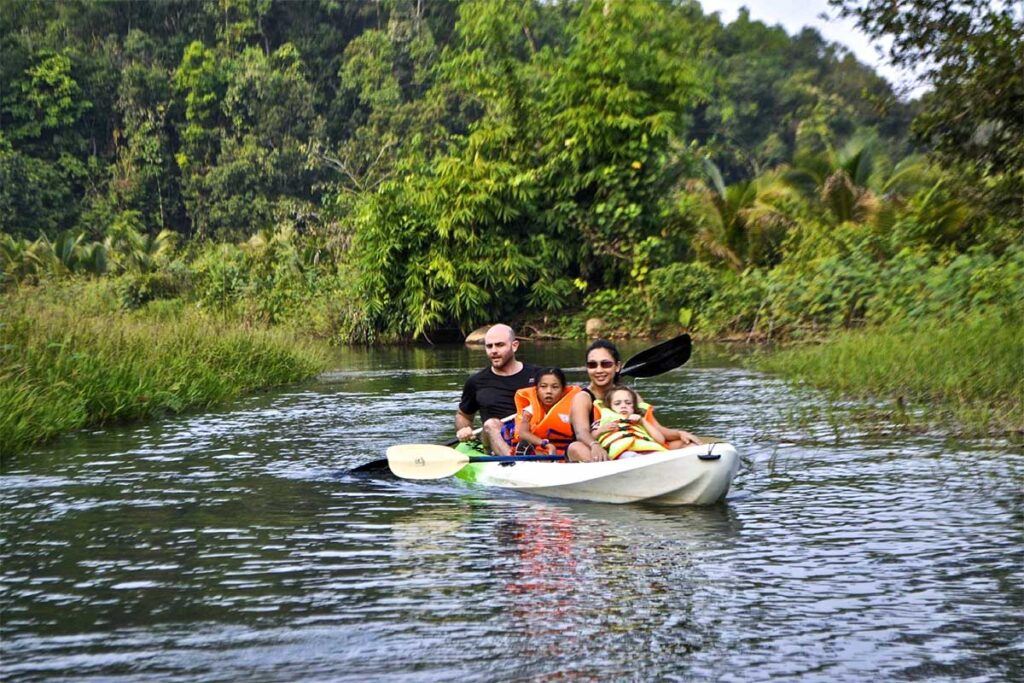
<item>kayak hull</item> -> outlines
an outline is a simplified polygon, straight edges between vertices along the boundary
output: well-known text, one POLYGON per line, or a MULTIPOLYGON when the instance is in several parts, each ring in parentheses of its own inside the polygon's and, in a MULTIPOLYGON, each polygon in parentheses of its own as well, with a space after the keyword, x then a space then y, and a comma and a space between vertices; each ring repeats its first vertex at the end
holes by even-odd
POLYGON ((735 447, 727 443, 715 443, 662 452, 645 454, 632 458, 596 463, 502 462, 477 462, 467 464, 454 475, 465 483, 502 488, 552 498, 610 503, 648 502, 666 505, 708 505, 720 502, 726 495, 740 463, 735 447))

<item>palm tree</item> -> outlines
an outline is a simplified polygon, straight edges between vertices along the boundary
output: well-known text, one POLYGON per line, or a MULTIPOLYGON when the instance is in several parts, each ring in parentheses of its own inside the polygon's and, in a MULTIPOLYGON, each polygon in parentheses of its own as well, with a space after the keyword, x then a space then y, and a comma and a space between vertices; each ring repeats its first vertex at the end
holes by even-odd
POLYGON ((179 236, 175 232, 165 229, 154 236, 139 231, 141 216, 137 211, 125 211, 110 228, 105 245, 108 253, 121 271, 144 273, 154 272, 168 261, 173 254, 179 236))
POLYGON ((875 138, 867 136, 854 136, 838 152, 831 149, 819 154, 798 156, 793 166, 784 173, 785 181, 808 198, 818 202, 835 225, 848 222, 871 223, 878 214, 881 204, 875 188, 880 176, 878 169, 880 160, 875 138))
POLYGON ((738 273, 750 266, 766 266, 777 262, 781 255, 781 244, 792 223, 782 205, 795 194, 779 172, 768 172, 754 180, 738 182, 725 187, 719 168, 709 161, 704 162, 710 184, 704 184, 696 188, 701 203, 697 220, 698 228, 692 242, 693 251, 706 260, 723 262, 738 273))
POLYGON ((2 275, 0 281, 5 286, 20 283, 37 276, 38 272, 43 268, 44 262, 38 253, 38 249, 35 244, 25 239, 18 238, 5 233, 0 233, 0 271, 2 275))
MULTIPOLYGON (((84 242, 85 234, 79 231, 66 230, 58 235, 56 239, 48 243, 53 257, 50 264, 54 271, 61 274, 75 271, 81 246, 84 242)), ((46 239, 44 235, 41 239, 46 239)))

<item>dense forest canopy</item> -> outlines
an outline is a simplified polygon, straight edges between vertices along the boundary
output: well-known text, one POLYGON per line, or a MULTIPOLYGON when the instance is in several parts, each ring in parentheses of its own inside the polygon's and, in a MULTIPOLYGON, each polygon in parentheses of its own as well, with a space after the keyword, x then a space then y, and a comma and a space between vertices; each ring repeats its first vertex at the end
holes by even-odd
MULTIPOLYGON (((938 62, 933 91, 920 102, 902 102, 883 78, 810 28, 794 36, 741 15, 729 25, 687 0, 530 1, 153 0, 113 2, 0 0, 0 220, 5 283, 23 282, 56 270, 147 276, 130 287, 130 302, 187 294, 204 305, 276 322, 312 304, 319 331, 347 341, 404 338, 521 314, 583 309, 629 310, 624 322, 653 328, 670 323, 754 329, 773 311, 771 326, 800 318, 788 297, 821 275, 822 259, 863 259, 856 276, 873 280, 885 269, 944 267, 962 253, 1002 259, 1020 230, 1021 132, 1020 17, 975 0, 965 12, 975 23, 949 34, 943 51, 915 53, 923 43, 895 43, 899 59, 921 54, 938 62), (960 65, 957 44, 970 56, 960 65)), ((908 17, 873 18, 875 4, 835 1, 877 35, 913 33, 908 17)), ((828 323, 864 320, 873 293, 829 292, 828 323)))
MULTIPOLYGON (((3 4, 2 118, 5 183, 2 217, 6 231, 26 235, 79 227, 98 237, 128 212, 148 230, 170 229, 191 237, 238 238, 279 223, 283 215, 320 213, 333 194, 367 189, 401 157, 445 152, 500 108, 525 116, 535 106, 568 104, 546 79, 563 77, 563 88, 581 84, 571 69, 600 65, 591 78, 640 92, 672 119, 664 133, 710 152, 729 180, 755 176, 763 169, 792 159, 800 135, 830 134, 843 137, 867 125, 895 144, 904 144, 910 107, 895 100, 889 84, 810 28, 794 38, 742 15, 728 27, 701 13, 699 5, 631 2, 591 3, 295 2, 233 0, 28 3, 6 0, 3 4), (602 45, 584 45, 588 31, 603 33, 602 45), (583 65, 579 59, 614 59, 583 65)), ((536 138, 538 120, 506 119, 536 138)), ((599 96, 583 87, 578 97, 599 96)))

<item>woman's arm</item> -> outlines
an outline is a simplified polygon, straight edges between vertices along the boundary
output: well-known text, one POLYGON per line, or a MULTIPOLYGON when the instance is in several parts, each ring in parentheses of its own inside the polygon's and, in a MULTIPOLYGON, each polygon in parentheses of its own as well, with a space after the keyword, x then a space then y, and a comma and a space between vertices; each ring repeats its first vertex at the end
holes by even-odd
POLYGON ((573 398, 570 409, 570 417, 576 440, 570 447, 573 458, 584 462, 604 461, 608 459, 607 451, 599 444, 591 432, 591 418, 593 402, 589 394, 581 391, 573 398))
POLYGON ((660 424, 652 412, 651 420, 645 420, 655 427, 660 430, 665 440, 663 443, 670 449, 681 448, 685 446, 701 444, 700 440, 692 434, 686 431, 666 427, 660 424))
POLYGON ((652 421, 642 417, 640 421, 644 428, 653 439, 660 444, 665 445, 667 441, 666 436, 661 428, 652 421))

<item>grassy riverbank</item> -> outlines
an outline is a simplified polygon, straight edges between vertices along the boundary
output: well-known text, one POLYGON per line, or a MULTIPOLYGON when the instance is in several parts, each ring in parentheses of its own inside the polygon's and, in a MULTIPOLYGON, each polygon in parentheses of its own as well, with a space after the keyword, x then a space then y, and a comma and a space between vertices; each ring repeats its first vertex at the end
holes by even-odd
POLYGON ((162 305, 131 312, 121 311, 111 287, 101 283, 78 283, 8 292, 0 300, 0 455, 5 457, 69 431, 91 425, 146 418, 156 414, 210 406, 260 388, 289 383, 316 375, 325 365, 324 352, 284 331, 248 328, 222 322, 179 302, 156 302, 162 305))
MULTIPOLYGON (((133 310, 126 310, 124 286, 118 279, 84 280, 73 278, 7 291, 0 299, 0 458, 22 451, 67 432, 91 425, 142 419, 161 413, 204 408, 265 387, 299 381, 323 370, 325 351, 284 327, 267 329, 237 315, 211 315, 187 299, 156 300, 133 310)), ((758 355, 754 362, 759 367, 834 392, 836 399, 861 398, 879 405, 897 421, 920 427, 922 422, 949 433, 1021 435, 1024 431, 1024 325, 996 312, 958 323, 942 322, 891 324, 853 332, 838 332, 824 344, 791 347, 758 355)))
POLYGON ((957 323, 934 323, 911 326, 896 326, 841 333, 822 345, 794 347, 758 356, 756 366, 832 391, 838 397, 890 401, 892 418, 907 423, 922 420, 943 431, 975 435, 992 434, 1020 436, 1024 431, 1024 325, 994 316, 977 318, 957 323))

